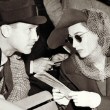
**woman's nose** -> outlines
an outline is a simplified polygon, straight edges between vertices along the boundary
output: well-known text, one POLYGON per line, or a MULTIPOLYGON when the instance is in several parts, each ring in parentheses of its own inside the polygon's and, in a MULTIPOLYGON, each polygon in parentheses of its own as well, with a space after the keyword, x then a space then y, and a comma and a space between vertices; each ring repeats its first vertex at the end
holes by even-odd
POLYGON ((77 48, 79 46, 79 42, 74 39, 73 41, 73 45, 71 45, 75 48, 77 48))

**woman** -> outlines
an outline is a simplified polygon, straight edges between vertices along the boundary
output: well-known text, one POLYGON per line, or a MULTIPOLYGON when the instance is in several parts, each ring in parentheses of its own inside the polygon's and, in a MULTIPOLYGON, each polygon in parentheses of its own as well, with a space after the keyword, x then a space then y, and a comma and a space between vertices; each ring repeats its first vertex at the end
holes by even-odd
POLYGON ((68 93, 69 98, 66 98, 63 93, 59 90, 57 89, 53 89, 53 95, 55 100, 60 104, 67 105, 71 98, 75 105, 76 106, 72 108, 76 108, 78 110, 87 109, 108 110, 110 109, 110 86, 109 88, 110 80, 110 62, 109 57, 107 57, 108 52, 110 44, 110 24, 108 16, 103 12, 99 10, 92 10, 94 9, 88 10, 84 10, 82 11, 74 9, 67 9, 69 10, 64 10, 63 14, 58 24, 55 29, 51 34, 47 42, 49 47, 53 49, 63 45, 66 49, 70 48, 71 52, 72 55, 66 60, 62 63, 61 68, 61 75, 60 80, 72 90, 70 93, 68 93), (68 38, 73 38, 73 42, 72 47, 68 40, 68 38), (69 37, 68 36, 69 33, 69 37))

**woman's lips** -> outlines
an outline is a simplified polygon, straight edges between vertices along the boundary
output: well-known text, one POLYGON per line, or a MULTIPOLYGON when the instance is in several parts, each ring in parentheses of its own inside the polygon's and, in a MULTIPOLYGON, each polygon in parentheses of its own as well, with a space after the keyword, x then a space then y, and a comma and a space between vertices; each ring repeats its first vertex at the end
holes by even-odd
POLYGON ((80 53, 84 50, 83 49, 80 49, 76 50, 78 53, 80 53))

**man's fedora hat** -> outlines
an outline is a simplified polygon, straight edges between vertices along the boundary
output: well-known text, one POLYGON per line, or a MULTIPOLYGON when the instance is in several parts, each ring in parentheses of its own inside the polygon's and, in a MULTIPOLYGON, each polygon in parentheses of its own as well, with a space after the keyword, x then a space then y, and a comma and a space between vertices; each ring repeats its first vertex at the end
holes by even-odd
POLYGON ((43 16, 37 16, 36 8, 35 4, 33 0, 0 0, 0 25, 5 24, 10 24, 18 22, 21 22, 38 25, 38 24, 42 24, 46 22, 46 18, 43 16))
POLYGON ((70 26, 80 22, 86 22, 87 20, 87 16, 83 11, 75 9, 67 9, 65 10, 64 10, 61 18, 55 29, 52 31, 47 41, 48 47, 52 49, 54 49, 60 46, 64 45, 65 41, 65 40, 68 36, 68 27, 70 27, 70 26))

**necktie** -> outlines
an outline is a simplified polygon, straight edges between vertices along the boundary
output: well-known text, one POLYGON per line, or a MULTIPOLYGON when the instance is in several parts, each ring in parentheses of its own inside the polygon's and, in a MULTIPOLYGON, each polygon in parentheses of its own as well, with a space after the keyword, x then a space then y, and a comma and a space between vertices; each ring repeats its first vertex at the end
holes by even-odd
POLYGON ((13 88, 13 85, 12 74, 10 66, 10 62, 8 61, 7 60, 6 64, 5 64, 3 69, 1 73, 2 73, 4 79, 2 88, 1 92, 2 96, 3 94, 6 99, 7 99, 11 92, 13 88))

